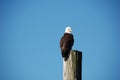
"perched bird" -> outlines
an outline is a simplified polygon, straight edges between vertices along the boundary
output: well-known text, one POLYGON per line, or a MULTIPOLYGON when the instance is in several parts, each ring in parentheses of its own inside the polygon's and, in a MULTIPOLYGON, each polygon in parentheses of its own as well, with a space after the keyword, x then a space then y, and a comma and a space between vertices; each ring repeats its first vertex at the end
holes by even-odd
POLYGON ((66 27, 65 32, 60 40, 60 45, 62 57, 64 58, 64 61, 67 61, 68 57, 69 57, 70 51, 71 50, 74 43, 74 37, 73 36, 71 27, 66 27))

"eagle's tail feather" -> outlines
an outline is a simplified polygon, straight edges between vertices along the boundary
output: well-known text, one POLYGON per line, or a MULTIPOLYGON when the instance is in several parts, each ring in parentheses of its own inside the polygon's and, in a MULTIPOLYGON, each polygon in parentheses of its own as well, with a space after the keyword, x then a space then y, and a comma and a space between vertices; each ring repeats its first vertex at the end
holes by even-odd
POLYGON ((67 61, 68 57, 64 57, 64 61, 67 61))
POLYGON ((70 51, 64 51, 66 52, 62 52, 62 56, 64 59, 64 61, 67 61, 68 57, 69 57, 70 51))

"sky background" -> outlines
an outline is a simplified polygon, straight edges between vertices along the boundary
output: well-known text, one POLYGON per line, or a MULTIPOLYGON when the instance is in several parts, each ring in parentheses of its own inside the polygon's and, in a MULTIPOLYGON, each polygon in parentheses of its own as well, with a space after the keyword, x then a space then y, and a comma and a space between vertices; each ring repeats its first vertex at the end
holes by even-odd
POLYGON ((120 0, 0 0, 0 80, 63 80, 63 66, 61 54, 59 46, 59 42, 61 37, 64 33, 64 31, 67 26, 71 26, 75 40, 74 45, 72 49, 82 51, 83 55, 82 63, 82 80, 120 80, 120 0))

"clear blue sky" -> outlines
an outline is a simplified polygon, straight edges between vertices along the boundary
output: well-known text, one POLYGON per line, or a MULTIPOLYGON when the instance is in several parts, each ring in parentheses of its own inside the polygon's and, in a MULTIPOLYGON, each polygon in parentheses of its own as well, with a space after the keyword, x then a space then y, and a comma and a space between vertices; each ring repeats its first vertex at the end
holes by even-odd
POLYGON ((27 0, 1 0, 0 3, 0 80, 62 80, 62 59, 60 51, 59 44, 60 39, 64 32, 65 26, 71 26, 72 28, 75 41, 73 49, 82 51, 83 53, 83 80, 120 80, 120 0, 58 0, 60 1, 54 0, 31 0, 33 1, 27 0))

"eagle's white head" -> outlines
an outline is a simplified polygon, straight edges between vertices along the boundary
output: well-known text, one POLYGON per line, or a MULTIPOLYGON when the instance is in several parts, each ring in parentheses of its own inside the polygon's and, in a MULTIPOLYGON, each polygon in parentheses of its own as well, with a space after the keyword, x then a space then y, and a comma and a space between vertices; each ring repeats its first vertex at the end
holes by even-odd
POLYGON ((70 33, 71 35, 72 31, 71 27, 66 27, 65 32, 66 33, 70 33))

